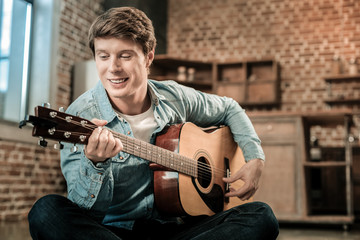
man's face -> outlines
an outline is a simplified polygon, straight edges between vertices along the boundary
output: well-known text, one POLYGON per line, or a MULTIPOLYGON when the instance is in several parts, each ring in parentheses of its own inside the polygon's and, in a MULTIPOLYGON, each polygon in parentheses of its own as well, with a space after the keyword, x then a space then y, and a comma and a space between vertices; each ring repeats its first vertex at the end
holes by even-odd
POLYGON ((147 56, 145 56, 140 45, 130 40, 113 38, 97 38, 94 40, 95 54, 95 60, 98 74, 103 85, 106 90, 111 101, 115 103, 120 100, 126 103, 134 103, 144 98, 147 92, 147 70, 151 63, 154 57, 154 51, 150 52, 147 56))

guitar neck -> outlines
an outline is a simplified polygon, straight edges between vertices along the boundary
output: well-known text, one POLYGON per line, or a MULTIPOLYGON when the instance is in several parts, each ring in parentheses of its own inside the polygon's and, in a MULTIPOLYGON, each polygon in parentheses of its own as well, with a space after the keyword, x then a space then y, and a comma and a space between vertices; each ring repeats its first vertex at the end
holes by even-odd
POLYGON ((114 136, 118 138, 122 141, 123 147, 123 151, 127 153, 144 159, 158 164, 168 168, 190 176, 197 177, 197 166, 196 162, 192 159, 181 155, 177 153, 170 151, 140 140, 130 137, 120 133, 112 132, 114 136))
MULTIPOLYGON (((34 126, 32 136, 38 136, 42 138, 47 138, 59 141, 74 143, 86 144, 92 132, 97 126, 93 123, 85 119, 48 108, 37 106, 35 109, 35 116, 30 116, 21 123, 21 127, 27 122, 31 122, 34 126)), ((168 168, 190 176, 197 177, 197 162, 190 158, 188 158, 177 153, 170 151, 140 140, 110 130, 113 135, 121 140, 123 145, 123 151, 130 154, 158 164, 168 168)))

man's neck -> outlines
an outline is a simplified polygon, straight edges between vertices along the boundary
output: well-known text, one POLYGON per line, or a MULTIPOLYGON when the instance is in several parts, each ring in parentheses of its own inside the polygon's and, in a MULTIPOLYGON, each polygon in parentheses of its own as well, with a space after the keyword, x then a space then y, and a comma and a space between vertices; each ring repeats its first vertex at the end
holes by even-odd
POLYGON ((150 108, 151 104, 151 100, 149 94, 146 94, 145 98, 132 101, 124 101, 124 99, 116 99, 115 101, 111 101, 112 104, 115 109, 120 112, 127 115, 137 115, 142 113, 146 111, 150 108))

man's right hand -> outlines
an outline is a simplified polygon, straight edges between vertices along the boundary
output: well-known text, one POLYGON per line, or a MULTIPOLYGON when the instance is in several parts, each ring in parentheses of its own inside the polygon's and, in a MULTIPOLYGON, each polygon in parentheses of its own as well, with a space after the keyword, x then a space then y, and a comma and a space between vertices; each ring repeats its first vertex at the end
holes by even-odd
POLYGON ((107 129, 102 127, 108 124, 106 120, 93 119, 92 122, 98 126, 92 133, 89 138, 88 143, 85 147, 85 156, 93 162, 95 163, 102 162, 109 158, 116 156, 123 148, 123 146, 119 138, 115 138, 111 132, 107 129))

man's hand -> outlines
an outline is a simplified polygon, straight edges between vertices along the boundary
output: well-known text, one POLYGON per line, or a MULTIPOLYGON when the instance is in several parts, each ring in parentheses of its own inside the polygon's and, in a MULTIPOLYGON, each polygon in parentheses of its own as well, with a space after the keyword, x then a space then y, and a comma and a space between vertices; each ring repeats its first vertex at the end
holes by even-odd
POLYGON ((104 120, 94 119, 91 121, 99 127, 94 130, 89 138, 88 143, 85 147, 85 154, 88 159, 95 163, 104 161, 109 158, 116 156, 123 148, 123 146, 119 138, 115 138, 111 132, 107 129, 103 128, 108 122, 104 120))
POLYGON ((254 195, 258 188, 260 177, 262 173, 262 170, 264 166, 264 161, 260 159, 252 159, 242 166, 240 170, 233 174, 228 178, 223 178, 223 181, 227 183, 232 183, 240 179, 245 182, 241 188, 237 189, 230 188, 230 192, 226 193, 224 197, 231 197, 238 196, 243 201, 247 200, 254 195))

